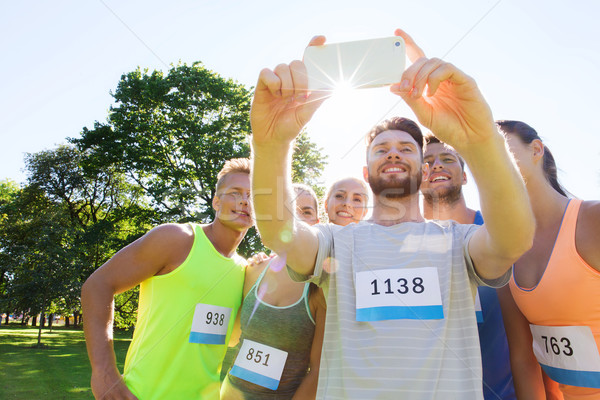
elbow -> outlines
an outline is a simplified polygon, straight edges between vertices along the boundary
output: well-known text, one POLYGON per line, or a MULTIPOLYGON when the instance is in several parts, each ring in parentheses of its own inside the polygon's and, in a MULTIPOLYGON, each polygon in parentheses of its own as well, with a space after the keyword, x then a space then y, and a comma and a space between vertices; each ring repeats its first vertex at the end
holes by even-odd
POLYGON ((293 222, 287 223, 280 227, 273 229, 265 229, 261 231, 259 226, 258 228, 261 240, 264 245, 275 252, 281 254, 285 253, 294 241, 295 233, 295 224, 293 222))
POLYGON ((94 274, 91 274, 86 280, 82 286, 80 296, 81 294, 81 303, 83 308, 85 308, 87 304, 86 300, 94 293, 94 274))

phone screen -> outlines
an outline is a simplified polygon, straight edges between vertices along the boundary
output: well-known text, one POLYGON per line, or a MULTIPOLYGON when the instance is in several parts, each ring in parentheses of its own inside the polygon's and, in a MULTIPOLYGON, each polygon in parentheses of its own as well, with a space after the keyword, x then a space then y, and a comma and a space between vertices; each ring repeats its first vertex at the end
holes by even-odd
POLYGON ((405 67, 405 45, 402 37, 394 37, 339 43, 328 44, 321 46, 308 46, 304 53, 304 62, 306 66, 308 75, 308 85, 310 90, 331 90, 341 85, 357 88, 367 88, 383 86, 399 82, 405 67))

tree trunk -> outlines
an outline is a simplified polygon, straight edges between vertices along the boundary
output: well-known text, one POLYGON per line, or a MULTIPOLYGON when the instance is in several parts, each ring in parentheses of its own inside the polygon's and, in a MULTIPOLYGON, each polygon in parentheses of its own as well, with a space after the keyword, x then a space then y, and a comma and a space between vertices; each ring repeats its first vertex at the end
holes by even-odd
POLYGON ((28 318, 26 320, 26 315, 24 311, 22 314, 22 318, 21 325, 24 326, 27 324, 28 318))
POLYGON ((70 316, 68 315, 66 315, 64 316, 65 320, 65 328, 69 328, 70 326, 70 316))
POLYGON ((54 320, 54 313, 50 313, 52 314, 49 314, 48 322, 48 326, 50 330, 50 332, 52 332, 52 328, 54 320))
POLYGON ((40 327, 44 327, 44 326, 46 323, 46 316, 43 310, 40 314, 40 327))
POLYGON ((5 319, 5 325, 8 325, 9 323, 9 314, 7 311, 5 319))
POLYGON ((44 313, 45 311, 46 310, 42 309, 40 320, 39 328, 38 332, 38 336, 37 347, 41 347, 41 339, 42 329, 44 325, 44 320, 45 316, 44 313))
POLYGON ((37 321, 37 315, 33 315, 32 318, 32 327, 36 327, 37 321))
POLYGON ((74 325, 75 327, 79 326, 80 321, 79 316, 80 315, 78 311, 74 312, 74 325))

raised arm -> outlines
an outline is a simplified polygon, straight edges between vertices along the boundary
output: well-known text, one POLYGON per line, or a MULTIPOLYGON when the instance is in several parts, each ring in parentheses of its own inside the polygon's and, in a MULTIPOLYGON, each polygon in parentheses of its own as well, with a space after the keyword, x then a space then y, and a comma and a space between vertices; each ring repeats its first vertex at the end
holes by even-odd
POLYGON ((184 261, 193 243, 193 230, 187 225, 179 225, 169 224, 155 228, 139 239, 122 249, 88 278, 82 288, 81 304, 85 318, 84 329, 88 354, 92 368, 91 388, 95 398, 104 400, 115 399, 137 399, 126 386, 117 368, 113 345, 113 321, 114 295, 134 287, 143 281, 155 275, 168 272, 174 269, 184 261))
POLYGON ((497 132, 491 111, 473 79, 453 65, 438 59, 427 59, 409 36, 398 30, 397 34, 404 37, 409 56, 418 57, 403 75, 401 83, 391 87, 392 92, 401 96, 414 112, 421 124, 428 128, 442 141, 455 148, 467 162, 477 184, 485 224, 476 231, 469 244, 469 251, 479 276, 489 279, 500 277, 532 245, 535 223, 524 183, 506 148, 503 137, 497 132))
MULTIPOLYGON (((303 63, 298 60, 288 64, 280 64, 273 70, 265 69, 261 71, 255 92, 251 110, 253 164, 252 185, 256 224, 264 244, 278 254, 287 256, 287 264, 299 273, 310 274, 314 268, 318 243, 315 231, 306 224, 295 220, 291 184, 291 158, 293 141, 324 99, 322 95, 307 92, 307 83, 306 70, 303 63)), ((313 39, 312 44, 323 43, 323 37, 313 39)))

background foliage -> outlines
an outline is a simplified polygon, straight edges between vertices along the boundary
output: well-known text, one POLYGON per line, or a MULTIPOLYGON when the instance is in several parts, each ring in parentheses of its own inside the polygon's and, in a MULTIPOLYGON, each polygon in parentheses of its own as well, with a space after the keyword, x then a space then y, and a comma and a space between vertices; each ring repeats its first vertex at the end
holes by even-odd
MULTIPOLYGON (((114 100, 105 122, 96 122, 92 128, 84 128, 78 137, 68 138, 68 144, 25 156, 27 182, 21 186, 9 181, 0 181, 0 312, 23 315, 23 322, 30 316, 54 313, 77 316, 80 312, 79 297, 81 286, 88 276, 121 248, 142 235, 153 226, 163 223, 211 222, 215 214, 210 206, 215 192, 216 176, 227 159, 249 156, 251 90, 196 63, 190 66, 183 64, 172 67, 167 73, 137 69, 122 76, 113 95, 114 100)), ((327 159, 304 132, 297 138, 293 161, 293 181, 310 184, 321 197, 325 190, 317 184, 327 159)), ((115 326, 127 329, 134 324, 137 310, 138 287, 115 297, 115 326)), ((265 249, 253 227, 237 250, 241 255, 248 256, 265 249)))

